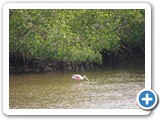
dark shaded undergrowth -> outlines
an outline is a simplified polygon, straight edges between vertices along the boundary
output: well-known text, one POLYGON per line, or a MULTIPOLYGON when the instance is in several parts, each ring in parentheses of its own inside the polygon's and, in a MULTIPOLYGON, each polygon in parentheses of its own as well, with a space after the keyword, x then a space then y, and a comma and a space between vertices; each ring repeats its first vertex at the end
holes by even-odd
MULTIPOLYGON (((106 67, 111 66, 115 66, 118 62, 116 61, 122 61, 128 63, 127 61, 136 60, 134 59, 140 58, 144 59, 145 58, 144 47, 143 49, 140 47, 136 47, 128 49, 121 48, 123 49, 119 51, 118 54, 112 54, 108 55, 107 52, 108 51, 104 49, 101 53, 102 57, 102 64, 98 64, 95 62, 71 62, 63 60, 42 59, 27 59, 23 57, 24 56, 20 54, 16 55, 11 55, 10 53, 10 57, 9 61, 10 63, 9 70, 10 68, 10 73, 20 73, 41 72, 57 71, 64 72, 82 72, 95 67, 99 67, 103 66, 106 67)), ((128 66, 128 64, 124 65, 127 66, 128 66)))

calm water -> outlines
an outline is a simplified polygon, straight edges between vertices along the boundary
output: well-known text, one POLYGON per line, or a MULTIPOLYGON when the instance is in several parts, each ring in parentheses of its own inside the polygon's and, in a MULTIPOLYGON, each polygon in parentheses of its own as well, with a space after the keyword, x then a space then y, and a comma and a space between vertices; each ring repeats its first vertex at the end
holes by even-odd
POLYGON ((144 88, 145 82, 144 68, 143 64, 137 65, 132 64, 131 66, 127 64, 128 67, 119 67, 115 66, 104 68, 98 68, 82 73, 78 74, 86 75, 90 80, 89 82, 85 80, 78 82, 71 79, 72 73, 64 73, 52 72, 48 73, 30 74, 10 74, 10 96, 9 94, 10 109, 22 109, 26 108, 31 109, 44 109, 42 108, 51 109, 63 108, 74 109, 119 109, 124 108, 128 109, 139 108, 136 102, 136 96, 139 91, 144 88))

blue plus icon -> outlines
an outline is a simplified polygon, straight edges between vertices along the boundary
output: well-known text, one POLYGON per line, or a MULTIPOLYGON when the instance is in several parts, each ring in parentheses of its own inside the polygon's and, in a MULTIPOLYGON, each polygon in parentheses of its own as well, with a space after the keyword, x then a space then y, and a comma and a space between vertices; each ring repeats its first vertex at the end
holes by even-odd
POLYGON ((145 104, 148 105, 149 105, 149 101, 153 101, 153 98, 151 98, 150 99, 149 94, 146 93, 146 94, 145 98, 142 98, 142 101, 145 101, 145 104))
POLYGON ((152 109, 154 106, 155 108, 155 106, 157 103, 157 95, 154 91, 150 90, 142 90, 138 93, 137 98, 137 102, 139 106, 143 109, 148 110, 152 109))

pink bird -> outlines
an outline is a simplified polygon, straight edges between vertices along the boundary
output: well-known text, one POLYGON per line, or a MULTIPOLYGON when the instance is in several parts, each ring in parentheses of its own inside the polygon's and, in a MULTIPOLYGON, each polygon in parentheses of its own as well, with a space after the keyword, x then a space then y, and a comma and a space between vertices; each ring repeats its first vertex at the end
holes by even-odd
POLYGON ((84 75, 83 77, 80 75, 79 74, 75 74, 75 76, 73 73, 72 79, 79 80, 83 80, 84 78, 89 81, 89 79, 84 75))

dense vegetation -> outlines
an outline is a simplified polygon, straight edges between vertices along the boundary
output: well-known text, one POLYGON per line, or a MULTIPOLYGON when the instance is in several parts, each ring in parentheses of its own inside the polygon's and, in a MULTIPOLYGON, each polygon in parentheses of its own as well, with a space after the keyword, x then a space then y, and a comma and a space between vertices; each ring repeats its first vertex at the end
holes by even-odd
POLYGON ((87 67, 91 67, 95 64, 101 64, 106 61, 110 58, 114 56, 119 57, 129 57, 139 55, 144 55, 145 47, 144 49, 145 41, 145 14, 144 10, 130 10, 120 9, 106 10, 102 9, 98 10, 87 9, 75 10, 67 10, 35 9, 11 9, 9 16, 9 33, 10 61, 10 68, 20 68, 24 70, 40 70, 44 71, 53 70, 71 70, 86 69, 87 67))

